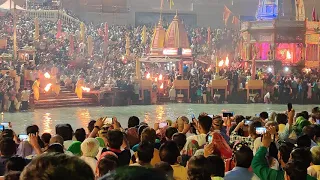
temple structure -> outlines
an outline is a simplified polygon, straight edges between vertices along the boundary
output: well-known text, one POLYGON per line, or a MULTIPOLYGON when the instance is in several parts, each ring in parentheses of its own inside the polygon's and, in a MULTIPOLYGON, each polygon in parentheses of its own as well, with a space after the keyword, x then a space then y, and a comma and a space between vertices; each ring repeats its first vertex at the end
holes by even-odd
POLYGON ((300 61, 304 61, 307 67, 319 67, 320 52, 319 41, 320 23, 316 21, 311 21, 305 18, 305 13, 303 0, 295 1, 297 0, 260 0, 256 15, 257 21, 243 22, 241 24, 241 30, 240 55, 242 59, 249 63, 256 64, 261 64, 265 65, 268 64, 271 66, 280 61, 284 65, 291 66, 296 64, 300 61))
POLYGON ((190 46, 190 44, 185 27, 181 20, 179 18, 177 12, 171 23, 166 31, 164 29, 162 25, 162 21, 160 17, 160 19, 157 26, 155 28, 152 39, 151 43, 150 52, 147 56, 140 59, 140 62, 159 63, 176 63, 176 67, 178 67, 180 73, 182 74, 183 64, 188 63, 192 63, 193 61, 192 52, 190 46))

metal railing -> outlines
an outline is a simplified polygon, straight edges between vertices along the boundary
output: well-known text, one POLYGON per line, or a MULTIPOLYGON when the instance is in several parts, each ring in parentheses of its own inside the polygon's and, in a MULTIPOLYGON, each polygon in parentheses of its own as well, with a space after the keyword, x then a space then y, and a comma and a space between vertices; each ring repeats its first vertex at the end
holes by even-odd
POLYGON ((69 15, 64 11, 58 10, 28 10, 27 13, 29 17, 33 18, 37 17, 39 19, 45 20, 56 21, 59 19, 66 23, 80 23, 81 21, 69 15))

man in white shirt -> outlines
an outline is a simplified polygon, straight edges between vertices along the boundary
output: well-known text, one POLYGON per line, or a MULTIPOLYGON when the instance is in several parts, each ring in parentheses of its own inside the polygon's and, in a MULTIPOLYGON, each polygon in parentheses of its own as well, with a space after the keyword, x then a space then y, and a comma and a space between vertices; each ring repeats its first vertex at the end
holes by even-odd
POLYGON ((195 140, 199 143, 198 144, 200 147, 206 144, 206 137, 208 133, 209 133, 212 126, 212 118, 208 116, 199 116, 199 119, 197 123, 196 122, 197 129, 199 132, 199 134, 198 135, 194 135, 187 138, 187 142, 186 145, 188 145, 190 141, 195 140))
POLYGON ((24 111, 28 110, 28 103, 30 96, 30 90, 27 90, 27 88, 23 88, 25 89, 21 92, 21 97, 22 105, 21 110, 24 111))

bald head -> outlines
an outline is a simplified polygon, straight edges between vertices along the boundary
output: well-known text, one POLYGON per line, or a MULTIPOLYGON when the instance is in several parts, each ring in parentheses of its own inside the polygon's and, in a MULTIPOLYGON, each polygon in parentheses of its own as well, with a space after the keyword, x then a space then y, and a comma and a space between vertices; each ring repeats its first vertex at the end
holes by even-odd
POLYGON ((51 138, 49 142, 49 145, 56 143, 61 144, 63 147, 64 142, 63 138, 59 135, 55 135, 52 137, 51 138))

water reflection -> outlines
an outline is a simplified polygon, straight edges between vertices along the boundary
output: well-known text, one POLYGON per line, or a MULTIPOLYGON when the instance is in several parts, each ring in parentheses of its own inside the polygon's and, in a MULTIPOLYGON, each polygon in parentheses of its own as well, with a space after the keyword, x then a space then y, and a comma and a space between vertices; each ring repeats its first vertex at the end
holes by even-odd
MULTIPOLYGON (((190 119, 191 115, 193 114, 197 115, 202 112, 206 112, 210 114, 221 114, 222 110, 234 111, 235 114, 250 115, 252 116, 263 111, 272 112, 270 111, 282 112, 287 109, 286 105, 245 104, 241 105, 237 105, 225 104, 221 105, 211 104, 207 105, 199 104, 170 104, 166 105, 135 106, 119 107, 97 107, 75 108, 40 109, 33 112, 19 113, 5 113, 3 122, 12 122, 14 131, 18 134, 25 133, 25 128, 29 125, 34 124, 38 125, 40 129, 40 133, 47 132, 54 134, 55 132, 55 125, 63 123, 67 123, 71 124, 74 130, 81 127, 86 129, 88 122, 92 119, 97 119, 100 117, 115 115, 124 128, 127 126, 127 121, 129 117, 134 115, 139 117, 141 121, 144 121, 151 124, 169 119, 174 121, 179 116, 185 115, 190 119)), ((294 105, 294 109, 298 112, 305 110, 311 111, 314 105, 294 105)))
POLYGON ((52 130, 52 121, 51 114, 49 113, 45 113, 43 117, 43 131, 47 133, 53 133, 52 130))

